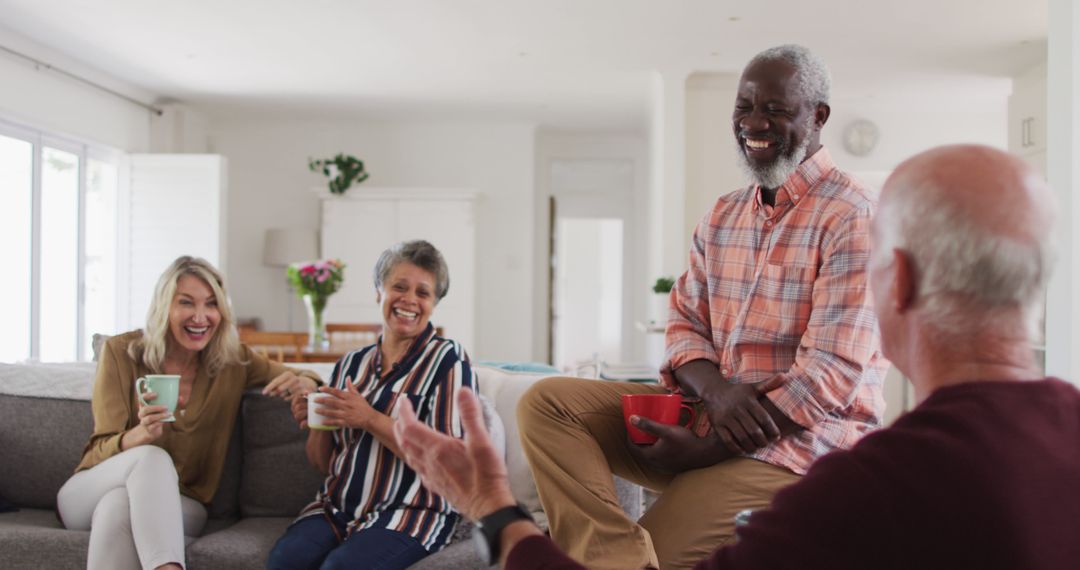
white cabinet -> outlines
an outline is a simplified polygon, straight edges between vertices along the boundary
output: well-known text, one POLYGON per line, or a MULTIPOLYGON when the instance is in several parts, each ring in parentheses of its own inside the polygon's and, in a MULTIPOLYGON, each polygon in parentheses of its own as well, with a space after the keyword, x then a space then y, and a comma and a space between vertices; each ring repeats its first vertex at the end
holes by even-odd
POLYGON ((343 196, 330 196, 322 189, 321 249, 323 258, 338 258, 347 263, 344 286, 329 301, 326 318, 327 322, 383 322, 374 288, 373 269, 379 255, 390 246, 401 241, 424 239, 433 244, 443 255, 449 268, 450 284, 448 295, 436 306, 432 319, 433 324, 443 327, 445 336, 458 341, 469 351, 473 346, 475 314, 475 193, 458 190, 402 189, 355 187, 343 196))
POLYGON ((121 203, 120 273, 118 299, 128 299, 126 306, 120 308, 120 330, 145 327, 147 312, 155 286, 160 276, 178 256, 187 255, 202 257, 220 269, 225 271, 226 160, 219 155, 130 154, 129 200, 121 203))
MULTIPOLYGON (((1013 83, 1013 91, 1008 104, 1009 125, 1008 130, 1009 150, 1023 156, 1031 156, 1045 153, 1047 137, 1047 106, 1046 67, 1043 63, 1014 78, 1013 83)), ((1044 156, 1040 159, 1045 162, 1044 156)), ((1035 162, 1040 162, 1038 157, 1035 162)))

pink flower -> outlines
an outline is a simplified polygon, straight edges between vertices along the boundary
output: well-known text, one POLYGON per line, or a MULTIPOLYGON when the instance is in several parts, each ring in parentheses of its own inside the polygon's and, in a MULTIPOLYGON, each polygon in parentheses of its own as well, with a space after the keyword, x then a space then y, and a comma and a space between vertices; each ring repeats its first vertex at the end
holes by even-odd
POLYGON ((319 274, 317 278, 316 277, 317 282, 322 283, 326 281, 329 277, 329 274, 323 272, 319 274))

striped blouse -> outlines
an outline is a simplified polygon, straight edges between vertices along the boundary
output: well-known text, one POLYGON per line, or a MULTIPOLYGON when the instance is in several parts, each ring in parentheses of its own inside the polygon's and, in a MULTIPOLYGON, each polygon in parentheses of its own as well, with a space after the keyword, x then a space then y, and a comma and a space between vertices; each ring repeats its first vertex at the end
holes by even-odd
MULTIPOLYGON (((329 466, 330 472, 314 501, 303 509, 298 519, 322 515, 348 521, 348 534, 368 528, 383 528, 403 533, 415 538, 430 552, 438 551, 447 544, 460 517, 445 499, 423 487, 417 474, 371 434, 362 430, 346 428, 332 432, 334 447, 329 466)), ((397 417, 399 397, 407 398, 416 410, 419 420, 441 432, 462 438, 461 422, 454 401, 454 394, 460 386, 478 389, 475 374, 463 349, 457 342, 437 336, 430 324, 385 378, 380 379, 377 372, 381 367, 380 338, 377 343, 349 353, 335 364, 330 385, 344 391, 346 378, 354 378, 354 384, 376 411, 397 417)))
POLYGON ((722 196, 695 229, 688 270, 674 284, 666 336, 666 358, 661 371, 663 383, 675 388, 673 370, 691 361, 703 358, 717 365, 723 382, 751 383, 793 421, 806 428, 754 452, 749 456, 803 474, 814 460, 829 451, 851 447, 861 436, 880 426, 884 407, 882 384, 888 364, 881 353, 879 333, 868 286, 869 225, 876 201, 867 189, 838 169, 824 147, 805 160, 778 190, 774 207, 763 204, 758 186, 722 196))

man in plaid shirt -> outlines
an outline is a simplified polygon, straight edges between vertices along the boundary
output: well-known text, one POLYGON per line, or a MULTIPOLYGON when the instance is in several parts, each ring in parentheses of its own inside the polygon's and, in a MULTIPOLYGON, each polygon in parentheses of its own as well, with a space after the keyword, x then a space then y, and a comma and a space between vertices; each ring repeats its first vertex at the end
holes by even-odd
POLYGON ((661 386, 555 378, 542 381, 526 394, 518 409, 521 436, 556 543, 589 568, 687 568, 733 538, 733 517, 740 510, 766 507, 777 490, 798 480, 816 458, 830 451, 851 447, 861 436, 880 426, 884 403, 881 390, 886 369, 868 287, 869 227, 875 204, 869 191, 837 168, 818 137, 829 116, 829 74, 823 63, 805 48, 788 45, 761 52, 747 65, 740 80, 732 121, 740 161, 753 183, 747 188, 721 197, 694 231, 688 269, 672 290, 661 386), (651 447, 628 443, 620 405, 621 394, 662 393, 669 389, 700 398, 703 411, 693 429, 661 425, 636 417, 637 426, 660 437, 651 447), (663 493, 639 522, 627 519, 615 497, 612 473, 663 493))

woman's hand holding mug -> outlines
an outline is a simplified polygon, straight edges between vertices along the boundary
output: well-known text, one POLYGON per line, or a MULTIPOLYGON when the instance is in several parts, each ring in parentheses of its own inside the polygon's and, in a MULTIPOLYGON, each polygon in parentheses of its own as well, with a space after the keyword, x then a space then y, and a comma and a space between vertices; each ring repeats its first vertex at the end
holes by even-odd
POLYGON ((304 429, 308 428, 308 398, 312 391, 304 389, 292 395, 290 403, 290 410, 300 429, 304 429))
MULTIPOLYGON (((173 415, 165 405, 152 405, 140 403, 137 415, 139 422, 135 427, 124 434, 121 441, 121 449, 125 450, 138 446, 152 443, 161 437, 165 423, 173 415)), ((144 398, 153 401, 158 396, 153 392, 144 392, 144 398)))
POLYGON ((345 383, 348 389, 344 390, 330 387, 321 387, 318 392, 334 396, 320 399, 317 411, 326 418, 323 423, 327 426, 335 428, 342 427, 365 430, 369 429, 370 422, 380 414, 371 406, 353 383, 351 378, 347 377, 345 383))

